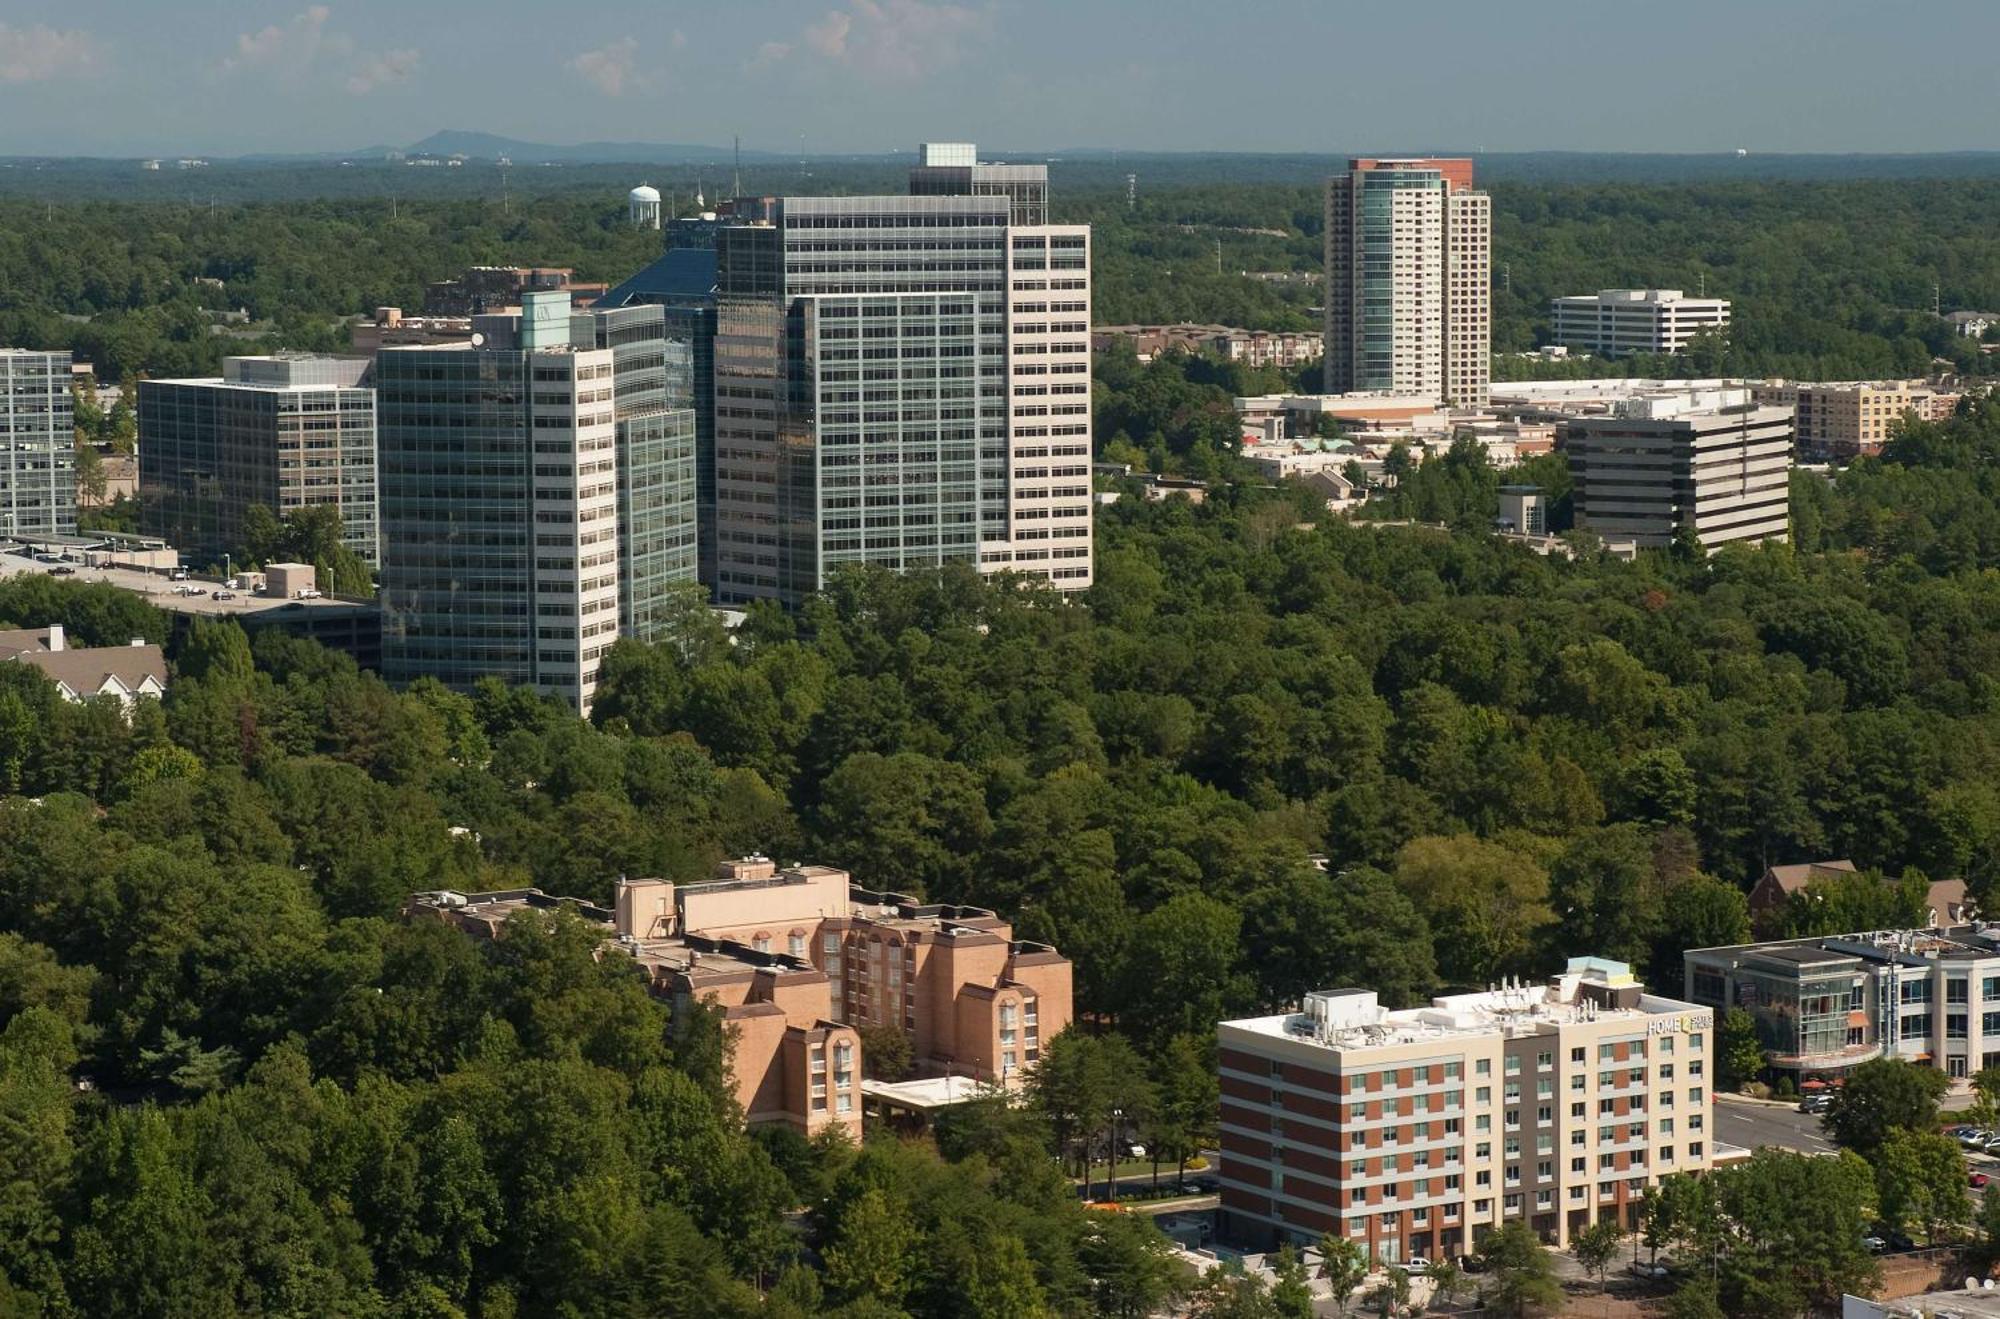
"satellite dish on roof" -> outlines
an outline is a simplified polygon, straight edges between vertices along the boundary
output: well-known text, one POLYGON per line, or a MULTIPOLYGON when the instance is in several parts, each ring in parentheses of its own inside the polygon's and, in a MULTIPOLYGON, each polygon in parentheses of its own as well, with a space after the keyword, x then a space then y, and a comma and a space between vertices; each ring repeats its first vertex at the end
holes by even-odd
POLYGON ((470 342, 475 348, 483 345, 485 341, 485 337, 483 333, 475 332, 470 335, 470 342))

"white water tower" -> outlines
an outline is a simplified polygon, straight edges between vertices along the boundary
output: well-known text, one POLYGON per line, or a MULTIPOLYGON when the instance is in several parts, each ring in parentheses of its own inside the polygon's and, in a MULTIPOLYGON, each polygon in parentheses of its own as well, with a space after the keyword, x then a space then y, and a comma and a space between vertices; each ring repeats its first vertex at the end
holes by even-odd
POLYGON ((628 212, 631 225, 636 228, 660 229, 662 224, 661 193, 656 189, 644 183, 630 191, 628 195, 628 212))

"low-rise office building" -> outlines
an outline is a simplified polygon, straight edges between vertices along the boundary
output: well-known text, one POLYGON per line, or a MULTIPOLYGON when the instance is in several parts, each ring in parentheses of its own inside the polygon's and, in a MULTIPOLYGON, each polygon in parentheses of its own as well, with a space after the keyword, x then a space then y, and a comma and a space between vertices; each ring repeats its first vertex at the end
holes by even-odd
POLYGON ((342 543, 371 567, 379 561, 375 395, 361 383, 368 366, 366 359, 303 355, 225 357, 221 377, 145 380, 139 386, 141 531, 175 545, 198 562, 217 561, 244 545, 245 518, 254 504, 281 518, 308 507, 327 505, 339 515, 342 543))
POLYGON ((1685 993, 1691 1001, 1715 1009, 1744 1008, 1756 1023, 1768 1067, 1778 1074, 1834 1076, 1883 1055, 1931 1065, 1958 1080, 2000 1063, 2000 935, 1984 925, 1947 930, 1887 930, 1689 950, 1685 955, 1685 993))
POLYGON ((612 909, 553 898, 530 889, 474 895, 445 892, 416 895, 410 907, 486 936, 497 936, 514 912, 568 906, 616 937, 605 945, 633 958, 654 993, 678 1005, 704 1001, 719 1006, 736 1036, 731 1066, 739 1100, 751 1124, 783 1123, 810 1135, 829 1125, 860 1132, 862 1058, 861 1027, 895 1029, 908 1038, 916 1071, 1016 1089, 1039 1059, 1042 1043, 1066 1027, 1072 1015, 1071 965, 1049 946, 1014 939, 1009 924, 986 909, 936 904, 856 888, 845 871, 823 866, 780 867, 765 857, 723 863, 714 881, 681 886, 662 879, 620 880, 612 909))
POLYGON ((1606 289, 1590 295, 1558 297, 1552 300, 1552 339, 1555 344, 1608 357, 1637 353, 1660 354, 1681 352, 1697 335, 1725 333, 1731 316, 1728 300, 1686 296, 1679 289, 1606 289))
POLYGON ((1575 521, 1608 541, 1629 541, 1642 548, 1665 548, 1682 528, 1693 531, 1709 550, 1734 541, 1787 540, 1793 416, 1788 408, 1755 405, 1745 389, 1721 389, 1628 399, 1614 406, 1609 416, 1575 418, 1568 423, 1567 440, 1575 521))
POLYGON ((570 292, 572 307, 587 307, 608 288, 604 283, 578 283, 573 277, 573 268, 562 267, 473 266, 457 279, 432 282, 426 286, 424 309, 426 316, 467 316, 519 307, 526 292, 570 292))
POLYGON ((1644 1190, 1664 1174, 1704 1170, 1712 1163, 1708 1061, 1714 1014, 1687 1003, 1646 993, 1623 963, 1579 957, 1551 981, 1436 998, 1428 1008, 1388 1011, 1371 991, 1341 990, 1309 994, 1299 1011, 1219 1025, 1223 1228, 1245 1245, 1316 1242, 1326 1233, 1346 1236, 1382 1262, 1461 1253, 1507 1222, 1524 1221, 1547 1241, 1564 1244, 1583 1226, 1606 1219, 1631 1226, 1644 1190))

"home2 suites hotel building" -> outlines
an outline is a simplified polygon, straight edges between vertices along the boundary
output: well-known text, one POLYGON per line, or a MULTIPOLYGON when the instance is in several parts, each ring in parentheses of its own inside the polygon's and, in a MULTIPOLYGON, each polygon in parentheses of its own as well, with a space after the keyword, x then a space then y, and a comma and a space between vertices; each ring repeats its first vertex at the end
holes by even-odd
POLYGON ((1386 1011, 1373 991, 1339 990, 1309 994, 1301 1011, 1219 1026, 1224 1232, 1246 1245, 1317 1241, 1326 1233, 1343 1233, 1383 1261, 1463 1252, 1508 1220, 1524 1220, 1550 1243, 1566 1244, 1575 1231, 1601 1218, 1632 1225, 1643 1190, 1664 1174, 1707 1169, 1712 1159, 1708 1061, 1713 1025, 1710 1010, 1645 993, 1623 963, 1579 957, 1545 985, 1522 984, 1435 999, 1426 1009, 1386 1011))

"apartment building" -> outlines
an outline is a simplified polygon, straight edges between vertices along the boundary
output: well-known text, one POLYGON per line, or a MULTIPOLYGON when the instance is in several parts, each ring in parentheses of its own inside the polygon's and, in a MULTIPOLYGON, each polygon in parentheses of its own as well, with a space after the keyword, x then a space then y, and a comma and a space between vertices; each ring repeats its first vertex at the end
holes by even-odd
POLYGON ((76 509, 75 438, 71 389, 72 361, 68 350, 48 352, 0 347, 0 539, 74 535, 77 528, 76 509))
POLYGON ((964 563, 986 572, 1019 571, 1065 590, 1083 590, 1091 581, 1090 255, 1088 226, 1047 224, 1045 166, 1009 167, 1002 178, 965 164, 966 144, 926 144, 907 197, 771 198, 762 211, 716 230, 715 459, 716 595, 724 603, 768 599, 795 606, 845 564, 870 564, 900 570, 964 563))
POLYGON ((1505 1222, 1524 1221, 1546 1241, 1565 1245, 1580 1228, 1603 1219, 1633 1226, 1644 1189, 1666 1174, 1707 1169, 1712 1161, 1708 1061, 1714 1014, 1691 1004, 1646 993, 1623 963, 1578 957, 1545 985, 1521 984, 1438 998, 1427 1008, 1387 1011, 1368 990, 1310 993, 1299 1011, 1219 1025, 1223 1230, 1244 1245, 1315 1242, 1328 1233, 1346 1235, 1381 1262, 1464 1253, 1505 1222))
POLYGON ((846 871, 824 866, 785 867, 756 855, 722 864, 714 881, 682 885, 659 879, 620 880, 611 909, 557 899, 530 889, 472 895, 444 892, 415 895, 407 910, 441 918, 480 936, 497 937, 514 913, 567 906, 616 937, 604 947, 632 958, 655 994, 681 1007, 699 1000, 719 1007, 736 1038, 731 1064, 738 1100, 752 1125, 783 1122, 809 1136, 832 1124, 858 1136, 866 1097, 860 1027, 893 1028, 908 1036, 917 1071, 1017 1089, 1039 1058, 1042 1042, 1063 1030, 1072 1017, 1071 967, 1052 947, 1013 939, 1010 925, 986 909, 938 904, 857 888, 846 871))
POLYGON ((520 312, 475 316, 470 338, 453 344, 384 347, 375 361, 379 422, 384 672, 394 682, 429 675, 462 690, 486 675, 548 691, 587 714, 603 653, 620 635, 655 636, 665 592, 695 576, 694 417, 687 398, 689 359, 667 343, 659 307, 573 312, 567 292, 527 292, 520 312))
POLYGON ((342 543, 368 565, 379 563, 375 395, 362 381, 369 364, 365 359, 304 355, 225 357, 221 377, 141 380, 138 393, 140 517, 142 533, 168 541, 196 562, 218 562, 244 544, 244 516, 257 504, 279 517, 313 506, 328 505, 339 514, 342 543))
POLYGON ((1754 405, 1747 390, 1720 389, 1640 396, 1617 401, 1606 416, 1577 417, 1568 421, 1566 447, 1572 479, 1575 521, 1610 542, 1631 542, 1639 548, 1666 547, 1682 527, 1693 530, 1708 549, 1739 540, 1786 540, 1789 530, 1789 486, 1792 446, 1792 414, 1788 408, 1754 405))
POLYGON ((1753 1016, 1770 1070, 1794 1076, 1834 1076, 1877 1057, 1895 1057, 1940 1068, 1952 1079, 1964 1079, 1989 1066, 2000 1066, 2000 931, 1984 924, 1950 929, 1888 930, 1690 950, 1683 956, 1688 999, 1717 1010, 1741 1006, 1753 1016))
POLYGON ((1491 209, 1489 196, 1474 189, 1472 160, 1423 158, 1398 160, 1355 158, 1346 174, 1329 178, 1325 193, 1325 379, 1330 394, 1364 390, 1420 395, 1460 406, 1484 405, 1490 380, 1491 264, 1491 209))
POLYGON ((1935 388, 1919 380, 1863 382, 1804 382, 1775 380, 1753 386, 1753 396, 1759 405, 1791 408, 1795 412, 1797 444, 1801 453, 1816 458, 1841 460, 1878 454, 1904 420, 1940 421, 1952 415, 1961 396, 1958 392, 1935 388))
POLYGON ((1101 326, 1092 330, 1092 351, 1105 351, 1115 343, 1130 343, 1139 361, 1146 362, 1168 352, 1209 353, 1256 368, 1293 368, 1322 358, 1324 351, 1323 335, 1309 332, 1249 330, 1237 327, 1186 323, 1182 324, 1101 326))
POLYGON ((1681 352, 1696 335, 1726 333, 1730 318, 1730 303, 1725 299, 1689 298, 1679 289, 1606 289, 1590 295, 1557 297, 1551 300, 1552 343, 1608 357, 1639 353, 1660 354, 1681 352))

